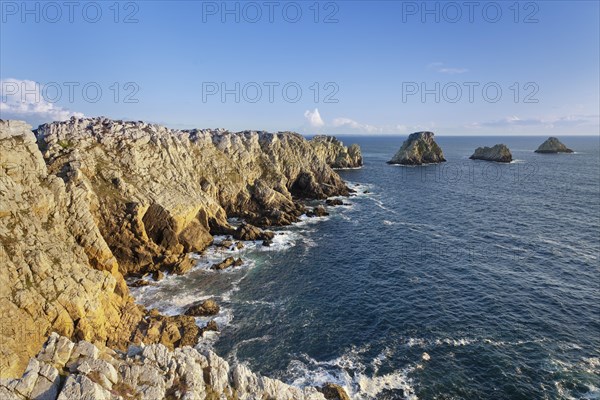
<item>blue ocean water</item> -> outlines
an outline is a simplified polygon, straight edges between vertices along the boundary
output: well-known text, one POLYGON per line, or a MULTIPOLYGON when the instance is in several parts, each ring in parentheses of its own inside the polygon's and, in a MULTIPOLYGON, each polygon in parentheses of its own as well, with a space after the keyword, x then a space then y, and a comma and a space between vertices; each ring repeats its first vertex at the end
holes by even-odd
POLYGON ((223 273, 210 272, 207 266, 233 252, 213 249, 199 258, 198 267, 183 277, 169 277, 156 286, 133 289, 138 301, 167 313, 181 312, 189 303, 214 295, 223 307, 218 319, 222 333, 206 340, 222 356, 248 364, 253 370, 298 385, 314 385, 332 381, 342 385, 355 399, 600 399, 600 145, 598 137, 570 137, 563 140, 576 154, 542 155, 533 152, 545 137, 437 137, 448 163, 419 167, 390 166, 386 164, 405 138, 391 137, 343 139, 346 144, 356 142, 363 148, 364 168, 339 172, 357 194, 345 200, 351 205, 329 208, 330 217, 305 220, 295 226, 281 228, 272 249, 250 242, 239 254, 247 261, 243 267, 223 273), (467 159, 477 146, 506 143, 513 153, 514 163, 502 164, 467 159))

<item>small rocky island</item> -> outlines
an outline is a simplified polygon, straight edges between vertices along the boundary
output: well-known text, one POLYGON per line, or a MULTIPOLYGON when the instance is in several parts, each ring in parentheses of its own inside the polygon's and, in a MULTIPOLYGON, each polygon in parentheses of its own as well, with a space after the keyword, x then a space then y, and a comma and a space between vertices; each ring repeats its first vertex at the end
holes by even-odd
POLYGON ((431 163, 438 163, 446 161, 443 154, 442 150, 434 140, 434 132, 420 132, 412 133, 403 144, 399 151, 394 156, 391 160, 386 163, 390 164, 411 165, 419 165, 431 163))
POLYGON ((475 150, 474 154, 470 156, 470 159, 476 160, 495 161, 495 162, 510 163, 512 160, 512 155, 509 149, 506 145, 502 144, 497 144, 492 147, 479 147, 475 150))
POLYGON ((568 153, 573 153, 573 150, 568 148, 561 142, 555 137, 549 137, 545 142, 541 144, 535 152, 545 154, 568 153))

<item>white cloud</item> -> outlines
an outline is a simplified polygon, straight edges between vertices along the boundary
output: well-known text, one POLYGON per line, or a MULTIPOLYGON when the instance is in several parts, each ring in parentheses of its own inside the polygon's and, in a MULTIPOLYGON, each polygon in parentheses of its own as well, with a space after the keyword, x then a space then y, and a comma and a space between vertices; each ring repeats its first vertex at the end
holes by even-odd
POLYGON ((35 127, 43 123, 68 119, 72 116, 83 117, 83 113, 74 112, 59 106, 45 99, 42 94, 42 86, 38 83, 30 80, 8 79, 0 80, 0 115, 2 119, 15 119, 24 120, 35 127))
POLYGON ((464 68, 444 67, 444 63, 438 62, 434 62, 436 63, 430 63, 427 67, 428 69, 433 70, 440 73, 449 74, 460 74, 465 73, 469 71, 468 69, 464 68))
POLYGON ((381 128, 372 125, 360 123, 349 118, 335 118, 332 122, 332 126, 337 128, 338 127, 348 128, 350 129, 368 132, 369 133, 381 132, 381 128))
POLYGON ((306 110, 304 114, 304 116, 308 121, 309 125, 314 128, 319 128, 324 126, 325 124, 323 120, 320 115, 319 110, 315 107, 314 111, 306 110))

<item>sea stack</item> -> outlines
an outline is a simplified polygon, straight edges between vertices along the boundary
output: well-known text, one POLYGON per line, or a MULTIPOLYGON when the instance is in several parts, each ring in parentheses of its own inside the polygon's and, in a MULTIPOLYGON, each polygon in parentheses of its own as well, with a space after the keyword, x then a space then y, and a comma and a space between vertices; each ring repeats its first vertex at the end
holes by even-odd
POLYGON ((492 147, 479 147, 475 150, 474 154, 470 156, 470 159, 478 160, 493 161, 497 162, 510 163, 512 160, 512 155, 509 149, 506 145, 502 144, 497 144, 492 147))
POLYGON ((535 152, 538 153, 550 154, 563 153, 573 153, 573 150, 568 148, 561 142, 555 137, 549 137, 545 142, 541 144, 535 152))
POLYGON ((421 165, 425 163, 435 163, 446 162, 442 150, 434 140, 434 133, 430 132, 418 132, 410 134, 400 149, 388 163, 389 164, 414 165, 421 165))

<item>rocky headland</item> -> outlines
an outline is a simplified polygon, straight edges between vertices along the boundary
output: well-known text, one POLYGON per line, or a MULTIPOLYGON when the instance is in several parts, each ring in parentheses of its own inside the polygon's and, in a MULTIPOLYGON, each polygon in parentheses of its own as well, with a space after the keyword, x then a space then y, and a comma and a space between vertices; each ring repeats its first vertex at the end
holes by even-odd
POLYGON ((535 150, 536 153, 554 154, 559 153, 573 153, 573 150, 568 148, 561 142, 555 137, 550 137, 535 150))
MULTIPOLYGON (((349 189, 331 167, 359 167, 360 151, 347 149, 334 139, 307 140, 294 132, 274 133, 248 131, 233 133, 222 130, 172 130, 162 126, 138 122, 116 121, 104 118, 74 119, 46 124, 32 132, 30 125, 17 121, 0 121, 0 253, 3 269, 0 279, 0 378, 18 378, 52 332, 71 340, 88 342, 120 359, 131 345, 159 344, 174 357, 178 349, 194 346, 205 328, 197 327, 195 318, 189 315, 165 316, 136 304, 130 294, 124 277, 151 274, 159 278, 163 271, 183 274, 194 266, 189 253, 202 251, 213 242, 213 235, 226 234, 244 240, 252 236, 268 239, 269 233, 259 228, 293 223, 307 211, 301 200, 348 195, 349 189), (228 217, 238 217, 248 222, 238 227, 230 225, 228 217)), ((63 369, 59 371, 61 392, 71 383, 80 390, 101 390, 90 384, 97 381, 63 369)), ((38 372, 22 375, 28 383, 40 374, 50 381, 54 373, 49 367, 39 366, 38 372)), ((28 398, 15 387, 4 386, 19 398, 28 398)), ((225 393, 225 387, 242 390, 228 383, 213 392, 225 393)), ((144 360, 130 360, 136 369, 144 360)))
POLYGON ((492 161, 506 163, 510 163, 512 160, 512 155, 509 149, 506 145, 502 144, 497 144, 492 147, 479 147, 475 150, 474 154, 469 157, 470 159, 492 161))
POLYGON ((417 132, 410 135, 404 142, 400 149, 387 164, 414 165, 420 165, 424 164, 446 162, 442 150, 434 139, 434 133, 430 132, 417 132))

